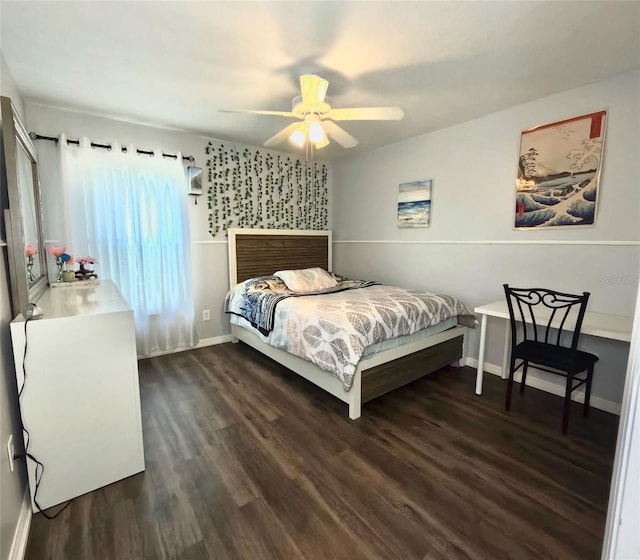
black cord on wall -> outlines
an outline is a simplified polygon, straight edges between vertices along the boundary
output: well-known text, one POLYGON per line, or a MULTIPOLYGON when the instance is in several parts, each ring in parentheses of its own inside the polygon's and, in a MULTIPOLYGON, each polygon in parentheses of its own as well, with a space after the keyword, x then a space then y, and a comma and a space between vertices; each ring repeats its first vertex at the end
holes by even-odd
MULTIPOLYGON (((20 411, 19 416, 22 430, 26 437, 24 446, 25 450, 24 454, 14 454, 14 459, 19 459, 23 457, 35 463, 35 487, 33 497, 33 501, 38 511, 48 520, 52 520, 57 517, 72 503, 73 499, 66 502, 59 511, 52 515, 50 515, 41 508, 37 500, 38 493, 44 474, 45 465, 29 452, 30 434, 25 426, 22 414, 22 407, 20 406, 20 411)), ((34 317, 32 313, 28 313, 27 309, 32 311, 36 308, 35 304, 29 303, 25 312, 24 335, 25 341, 22 366, 23 374, 22 384, 18 391, 19 402, 25 387, 27 378, 26 361, 28 345, 27 332, 27 327, 29 322, 40 317, 39 315, 34 317)))

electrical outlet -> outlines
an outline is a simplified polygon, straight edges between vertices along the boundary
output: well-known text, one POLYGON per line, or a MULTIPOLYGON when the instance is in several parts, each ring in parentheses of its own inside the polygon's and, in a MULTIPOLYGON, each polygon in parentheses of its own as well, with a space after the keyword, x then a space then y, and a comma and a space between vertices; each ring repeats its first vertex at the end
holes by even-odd
POLYGON ((10 471, 13 472, 14 470, 14 457, 15 453, 13 441, 13 436, 12 434, 9 438, 7 445, 7 449, 9 460, 10 471))
POLYGON ((202 314, 203 318, 203 321, 209 321, 210 319, 210 311, 209 309, 205 309, 202 314))

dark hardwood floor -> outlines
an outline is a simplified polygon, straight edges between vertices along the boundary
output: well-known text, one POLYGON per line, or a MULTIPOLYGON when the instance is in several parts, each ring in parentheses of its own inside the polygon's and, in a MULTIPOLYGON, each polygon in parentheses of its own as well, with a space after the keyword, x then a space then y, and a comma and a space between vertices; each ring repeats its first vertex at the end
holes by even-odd
POLYGON ((139 368, 147 471, 76 499, 55 521, 48 521, 38 514, 33 519, 26 560, 61 559, 244 559, 249 560, 406 559, 530 559, 591 560, 600 558, 618 418, 594 409, 586 421, 575 404, 567 437, 560 434, 563 399, 529 388, 524 398, 515 393, 511 413, 504 413, 505 381, 487 375, 483 397, 474 395, 475 371, 469 368, 442 370, 363 406, 363 418, 350 422, 346 405, 244 345, 226 344, 142 361, 139 368))

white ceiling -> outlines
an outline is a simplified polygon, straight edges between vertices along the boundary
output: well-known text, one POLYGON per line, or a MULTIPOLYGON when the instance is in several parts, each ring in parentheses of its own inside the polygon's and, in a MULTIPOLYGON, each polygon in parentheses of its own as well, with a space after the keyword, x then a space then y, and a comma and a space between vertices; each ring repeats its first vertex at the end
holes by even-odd
MULTIPOLYGON (((329 93, 334 107, 400 105, 406 112, 404 121, 340 123, 361 142, 356 148, 345 150, 333 143, 321 152, 327 160, 349 156, 640 67, 640 1, 382 2, 28 2, 0 1, 1 49, 18 87, 26 99, 122 119, 182 129, 250 145, 260 145, 291 120, 282 117, 229 114, 216 111, 222 108, 290 110, 292 98, 299 93, 299 74, 316 73, 330 80, 329 93)), ((295 152, 296 148, 288 143, 280 147, 295 152)))

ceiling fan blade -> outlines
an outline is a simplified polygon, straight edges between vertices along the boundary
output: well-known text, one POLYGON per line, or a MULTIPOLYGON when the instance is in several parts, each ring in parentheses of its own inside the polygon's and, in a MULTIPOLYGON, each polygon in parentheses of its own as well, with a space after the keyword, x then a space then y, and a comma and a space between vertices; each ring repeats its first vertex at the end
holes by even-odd
POLYGON ((300 76, 300 84, 303 103, 309 105, 316 105, 321 103, 324 101, 328 87, 328 81, 316 75, 310 74, 300 76))
POLYGON ((402 108, 398 107, 365 107, 361 108, 352 108, 332 109, 327 113, 326 117, 339 121, 346 120, 401 120, 404 116, 404 112, 402 108))
POLYGON ((347 132, 332 121, 323 121, 322 125, 327 135, 334 139, 339 144, 345 148, 350 148, 354 147, 360 142, 347 132))
POLYGON ((265 142, 263 146, 268 147, 274 146, 288 139, 291 134, 299 127, 304 123, 298 121, 289 125, 277 133, 272 137, 265 142))
POLYGON ((290 112, 275 111, 257 110, 233 109, 218 109, 219 112, 236 113, 240 113, 262 115, 271 115, 289 117, 293 117, 297 116, 290 112))

